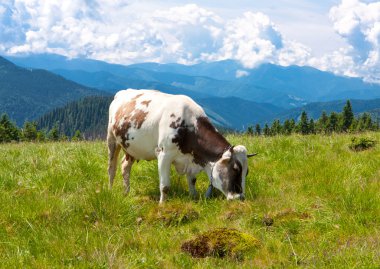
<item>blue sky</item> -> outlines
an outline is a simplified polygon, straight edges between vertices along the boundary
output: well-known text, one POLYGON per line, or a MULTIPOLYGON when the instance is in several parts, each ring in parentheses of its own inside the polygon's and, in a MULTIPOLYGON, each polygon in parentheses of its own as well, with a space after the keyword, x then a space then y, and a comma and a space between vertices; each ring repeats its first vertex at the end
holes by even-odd
POLYGON ((55 53, 71 57, 84 57, 116 63, 127 64, 150 61, 163 63, 174 62, 186 64, 227 59, 239 60, 246 68, 254 68, 262 63, 269 62, 282 65, 308 65, 341 75, 361 77, 365 80, 380 83, 380 1, 358 0, 280 0, 274 1, 242 0, 198 1, 168 0, 164 1, 154 0, 51 0, 47 1, 31 0, 1 0, 0 5, 0 54, 9 55, 36 53, 55 53))

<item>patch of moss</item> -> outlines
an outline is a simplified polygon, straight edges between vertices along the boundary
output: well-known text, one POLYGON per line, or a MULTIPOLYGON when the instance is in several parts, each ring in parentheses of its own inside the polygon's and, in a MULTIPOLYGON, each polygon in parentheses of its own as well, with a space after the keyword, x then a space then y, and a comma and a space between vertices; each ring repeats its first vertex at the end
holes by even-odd
POLYGON ((366 138, 361 137, 361 138, 354 137, 351 139, 351 143, 349 146, 350 149, 354 151, 361 151, 369 149, 375 146, 376 142, 377 141, 366 138))
POLYGON ((195 220, 199 218, 199 213, 190 206, 178 205, 172 205, 166 204, 163 206, 159 206, 155 208, 149 213, 148 218, 149 222, 158 222, 163 224, 167 226, 176 226, 188 223, 195 220))
POLYGON ((192 256, 198 258, 203 258, 209 256, 222 258, 226 256, 238 259, 242 259, 244 256, 244 254, 255 249, 260 244, 258 240, 254 237, 248 234, 239 231, 235 229, 220 228, 214 230, 208 231, 198 235, 193 239, 187 241, 182 244, 181 250, 188 253, 192 256))

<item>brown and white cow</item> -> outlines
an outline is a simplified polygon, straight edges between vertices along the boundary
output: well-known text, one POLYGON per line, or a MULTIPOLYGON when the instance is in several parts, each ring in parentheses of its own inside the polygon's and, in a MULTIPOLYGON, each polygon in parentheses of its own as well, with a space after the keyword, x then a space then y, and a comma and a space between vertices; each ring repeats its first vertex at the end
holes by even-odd
POLYGON ((166 199, 170 184, 170 167, 173 163, 178 173, 186 174, 190 193, 196 197, 195 183, 197 174, 203 170, 207 173, 211 184, 225 194, 228 199, 244 199, 245 181, 248 170, 247 165, 247 152, 244 146, 233 146, 213 127, 202 108, 189 97, 182 95, 172 95, 153 90, 142 90, 126 89, 118 92, 110 106, 107 142, 109 151, 109 166, 108 170, 110 185, 112 187, 116 169, 118 155, 121 149, 126 153, 122 163, 122 173, 124 180, 125 193, 129 193, 129 181, 131 168, 135 160, 149 160, 158 159, 158 164, 160 184, 160 204, 166 199))

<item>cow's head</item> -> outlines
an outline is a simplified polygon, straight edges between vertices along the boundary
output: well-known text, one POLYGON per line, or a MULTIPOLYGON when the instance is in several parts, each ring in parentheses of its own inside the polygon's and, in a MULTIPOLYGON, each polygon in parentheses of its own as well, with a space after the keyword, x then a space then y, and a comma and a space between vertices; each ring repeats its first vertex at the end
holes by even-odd
POLYGON ((247 151, 245 147, 241 145, 232 147, 223 153, 221 158, 217 161, 213 167, 212 171, 212 185, 219 190, 224 193, 228 200, 237 199, 244 200, 245 184, 246 177, 248 173, 248 169, 247 158, 254 155, 247 155, 247 151))

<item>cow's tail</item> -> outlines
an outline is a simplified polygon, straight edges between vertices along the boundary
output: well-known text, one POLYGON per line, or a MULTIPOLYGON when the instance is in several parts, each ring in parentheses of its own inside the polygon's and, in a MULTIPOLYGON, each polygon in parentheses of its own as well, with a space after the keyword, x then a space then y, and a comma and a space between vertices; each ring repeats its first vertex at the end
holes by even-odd
POLYGON ((109 158, 108 165, 109 185, 111 189, 113 184, 114 178, 116 173, 118 156, 121 148, 120 145, 117 144, 116 139, 112 132, 108 132, 107 138, 108 150, 108 154, 109 158))

